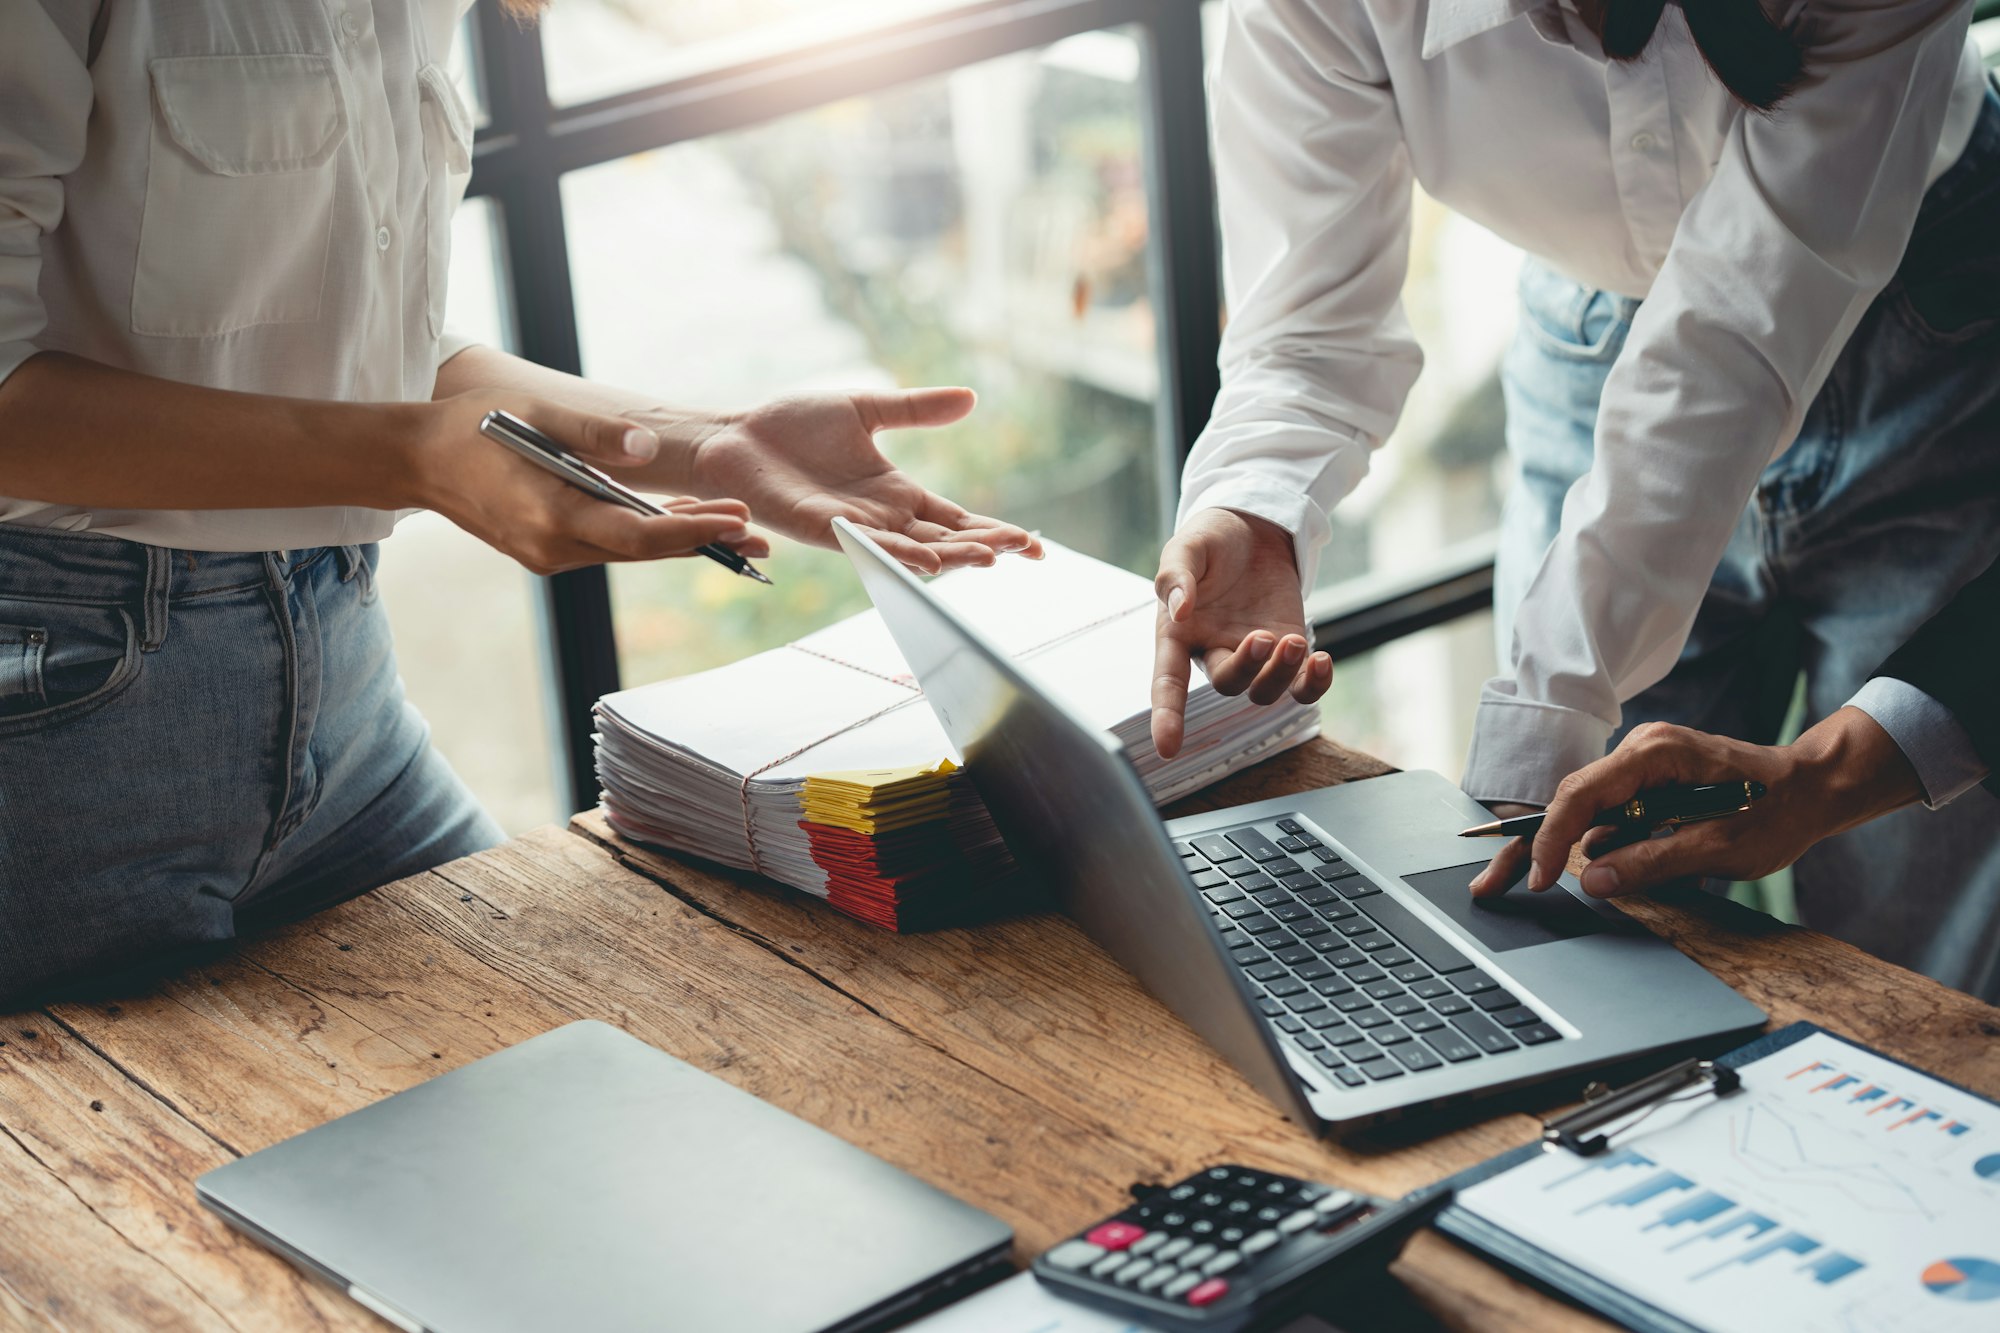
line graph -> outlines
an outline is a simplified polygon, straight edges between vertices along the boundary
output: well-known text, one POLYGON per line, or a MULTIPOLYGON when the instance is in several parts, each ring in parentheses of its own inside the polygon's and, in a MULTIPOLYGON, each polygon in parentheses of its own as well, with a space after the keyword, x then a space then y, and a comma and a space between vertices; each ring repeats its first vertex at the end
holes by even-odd
POLYGON ((1871 1211, 1920 1217, 1927 1221, 1936 1221, 1936 1212, 1904 1178, 1902 1173, 1863 1155, 1832 1161, 1809 1149, 1796 1124, 1768 1104, 1756 1104, 1731 1115, 1730 1153, 1742 1171, 1778 1186, 1826 1190, 1871 1211))

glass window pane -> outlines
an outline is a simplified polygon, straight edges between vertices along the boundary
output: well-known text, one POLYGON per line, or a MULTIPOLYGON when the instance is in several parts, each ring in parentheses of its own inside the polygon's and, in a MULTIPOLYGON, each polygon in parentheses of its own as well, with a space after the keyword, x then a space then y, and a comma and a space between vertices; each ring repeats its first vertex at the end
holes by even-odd
POLYGON ((1395 432, 1372 456, 1369 474, 1333 515, 1331 542, 1321 558, 1318 585, 1328 587, 1363 574, 1398 574, 1435 564, 1439 550, 1494 531, 1512 470, 1504 446, 1504 414, 1498 377, 1499 361, 1515 325, 1515 281, 1521 253, 1484 229, 1417 192, 1415 199, 1410 268, 1403 294, 1405 311, 1426 359, 1395 432))
POLYGON ((431 725, 433 742, 506 831, 515 834, 564 816, 569 803, 558 795, 536 585, 523 568, 433 512, 407 517, 384 545, 379 579, 394 634, 400 671, 409 697, 431 725))
MULTIPOLYGON (((1321 559, 1317 586, 1326 590, 1362 576, 1409 573, 1437 564, 1443 551, 1493 534, 1513 471, 1504 444, 1504 414, 1497 367, 1515 322, 1514 283, 1520 252, 1418 192, 1415 203, 1411 268, 1403 293, 1406 312, 1426 358, 1396 431, 1372 457, 1369 475, 1332 516, 1332 538, 1321 559)), ((1428 767, 1456 778, 1462 770, 1480 686, 1498 670, 1490 612, 1397 641, 1338 667, 1326 712, 1329 734, 1405 768, 1428 767)))
POLYGON ((490 122, 490 108, 487 96, 485 75, 478 56, 478 21, 480 9, 469 9, 461 20, 453 39, 448 57, 447 69, 471 109, 475 128, 485 128, 490 122))
POLYGON ((541 19, 549 96, 555 105, 573 104, 878 29, 930 13, 966 5, 968 0, 560 0, 541 19))
MULTIPOLYGON (((432 727, 433 741, 503 827, 512 834, 559 818, 567 811, 558 794, 536 583, 520 566, 434 513, 421 513, 404 520, 383 547, 380 580, 406 691, 432 727)), ((505 346, 504 289, 497 279, 496 212, 487 200, 470 200, 455 218, 448 321, 455 330, 505 346)))
POLYGON ((1431 769, 1456 781, 1463 770, 1480 688, 1493 672, 1493 619, 1490 612, 1482 612, 1396 640, 1335 665, 1333 684, 1320 704, 1325 735, 1405 769, 1431 769))
POLYGON ((454 216, 451 256, 448 283, 447 324, 453 331, 497 347, 514 351, 516 343, 509 288, 502 267, 501 212, 490 198, 479 197, 465 200, 454 216))
MULTIPOLYGON (((1158 392, 1153 311, 1146 278, 1149 229, 1142 175, 1138 45, 1131 33, 1106 32, 991 61, 896 90, 575 173, 564 180, 564 199, 585 371, 597 379, 643 388, 669 402, 736 407, 785 390, 955 383, 978 389, 982 402, 970 422, 946 430, 884 439, 891 454, 930 485, 977 511, 1003 514, 1093 554, 1150 573, 1160 540, 1154 401, 1158 392)), ((697 669, 781 642, 867 604, 841 557, 784 544, 769 564, 777 587, 754 586, 702 561, 613 567, 612 579, 626 680, 638 682, 697 669)))

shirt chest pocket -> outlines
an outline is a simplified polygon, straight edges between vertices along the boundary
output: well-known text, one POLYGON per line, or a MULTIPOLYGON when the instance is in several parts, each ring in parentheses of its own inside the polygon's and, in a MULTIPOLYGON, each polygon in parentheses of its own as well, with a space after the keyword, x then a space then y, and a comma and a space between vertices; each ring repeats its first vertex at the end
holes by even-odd
POLYGON ((256 325, 311 322, 319 317, 334 210, 338 148, 348 128, 337 76, 329 57, 309 54, 175 57, 151 61, 154 109, 148 176, 132 301, 132 330, 140 335, 212 337, 256 325))

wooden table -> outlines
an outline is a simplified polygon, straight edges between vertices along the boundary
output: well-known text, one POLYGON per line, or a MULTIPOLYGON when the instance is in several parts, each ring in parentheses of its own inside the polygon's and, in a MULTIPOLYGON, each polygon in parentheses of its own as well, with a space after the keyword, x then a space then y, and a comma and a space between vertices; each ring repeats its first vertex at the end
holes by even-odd
MULTIPOLYGON (((0 1324, 75 1329, 384 1327, 217 1222, 194 1200, 199 1173, 572 1019, 608 1020, 999 1215, 1016 1229, 1022 1259, 1120 1203, 1131 1182, 1172 1179, 1216 1160, 1236 1160, 1395 1195, 1530 1138, 1537 1122, 1513 1109, 1436 1133, 1333 1147, 1293 1126, 1065 920, 1047 915, 913 937, 889 936, 742 875, 689 864, 618 842, 595 813, 397 884, 245 946, 227 959, 118 1002, 68 1003, 0 1018, 0 1324)), ((1809 1017, 1988 1095, 2000 1095, 2000 1011, 1820 936, 1713 899, 1635 903, 1636 914, 1785 1022, 1809 1017)), ((1433 1234, 1419 1236, 1394 1269, 1422 1323, 1481 1330, 1595 1328, 1596 1321, 1513 1281, 1433 1234)), ((1224 783, 1175 814, 1383 772, 1381 765, 1321 741, 1224 783)), ((1576 1090, 1551 1088, 1530 1110, 1556 1106, 1576 1090)))

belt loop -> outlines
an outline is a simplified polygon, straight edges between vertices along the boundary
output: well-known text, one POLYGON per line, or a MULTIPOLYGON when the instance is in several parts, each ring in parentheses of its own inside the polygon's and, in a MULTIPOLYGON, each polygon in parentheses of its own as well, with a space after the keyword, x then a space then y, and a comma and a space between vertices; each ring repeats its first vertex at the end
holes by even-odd
POLYGON ((374 591, 373 573, 362 547, 358 545, 348 545, 337 548, 337 557, 341 570, 342 583, 353 581, 357 583, 359 600, 366 603, 372 600, 374 591))
POLYGON ((165 642, 168 626, 173 550, 151 545, 143 547, 146 553, 146 570, 142 617, 141 649, 144 653, 156 652, 165 642))

